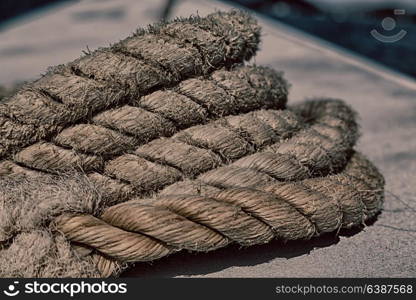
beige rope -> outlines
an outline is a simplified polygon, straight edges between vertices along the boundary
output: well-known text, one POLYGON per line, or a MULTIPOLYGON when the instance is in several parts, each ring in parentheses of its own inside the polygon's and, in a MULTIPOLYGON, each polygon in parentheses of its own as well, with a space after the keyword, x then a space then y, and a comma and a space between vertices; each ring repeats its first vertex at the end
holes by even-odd
POLYGON ((7 266, 6 276, 104 276, 117 275, 126 263, 152 261, 181 250, 210 251, 235 243, 244 246, 266 243, 275 238, 285 240, 309 239, 324 233, 361 225, 382 210, 384 179, 376 168, 353 148, 359 136, 355 112, 341 100, 327 99, 311 100, 286 109, 289 85, 280 73, 265 67, 241 65, 257 51, 260 30, 255 21, 242 12, 214 13, 205 18, 195 17, 152 26, 108 48, 100 49, 66 65, 57 67, 38 80, 24 87, 0 104, 0 266, 7 266), (76 172, 65 178, 63 172, 76 172))
MULTIPOLYGON (((286 240, 308 239, 314 236, 344 228, 360 225, 381 209, 383 200, 383 178, 365 158, 359 154, 354 154, 348 168, 339 174, 292 183, 273 182, 255 189, 242 187, 225 189, 219 192, 196 195, 168 195, 152 199, 139 199, 126 202, 110 207, 98 218, 88 215, 69 216, 64 214, 56 220, 57 226, 69 240, 94 248, 101 254, 101 262, 98 266, 103 276, 109 276, 114 271, 109 267, 110 273, 100 265, 110 257, 120 262, 130 262, 151 261, 183 249, 194 251, 211 251, 225 246, 231 243, 237 243, 244 246, 266 243, 275 238, 286 240), (362 172, 369 173, 368 177, 362 178, 362 172), (359 185, 365 189, 356 189, 359 185)), ((105 262, 107 269, 110 262, 105 262)))
MULTIPOLYGON (((66 65, 55 67, 40 79, 21 89, 4 103, 0 104, 1 143, 0 157, 7 157, 24 147, 55 134, 67 126, 91 117, 91 115, 111 107, 131 102, 141 96, 161 87, 171 86, 184 79, 207 74, 213 70, 223 67, 228 67, 251 57, 258 48, 260 29, 255 20, 240 12, 222 13, 218 12, 205 18, 195 17, 154 25, 147 30, 140 30, 135 34, 109 48, 100 49, 66 65)), ((97 116, 97 123, 101 118, 97 116)))

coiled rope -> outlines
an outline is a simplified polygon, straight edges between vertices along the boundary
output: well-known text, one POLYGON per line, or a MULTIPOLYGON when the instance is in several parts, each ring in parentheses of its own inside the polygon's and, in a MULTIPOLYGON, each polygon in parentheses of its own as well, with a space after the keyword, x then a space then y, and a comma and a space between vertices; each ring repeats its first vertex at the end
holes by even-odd
MULTIPOLYGON (((28 240, 49 239, 33 232, 48 229, 55 235, 48 247, 51 256, 61 259, 64 252, 67 260, 91 264, 96 271, 68 270, 52 260, 48 260, 53 267, 34 262, 30 276, 116 276, 124 263, 151 261, 181 250, 210 251, 235 243, 245 246, 266 243, 275 238, 283 240, 309 239, 324 233, 361 225, 382 209, 384 179, 374 166, 353 148, 359 136, 355 112, 341 100, 327 99, 312 100, 286 109, 288 85, 280 73, 265 67, 238 65, 255 53, 259 40, 259 28, 254 20, 242 13, 232 12, 179 20, 151 27, 106 49, 100 49, 64 66, 57 67, 38 80, 26 86, 0 106, 1 139, 0 160, 1 200, 0 213, 4 216, 0 223, 0 264, 30 246, 28 240), (38 197, 21 192, 21 197, 15 195, 18 190, 10 180, 23 178, 38 178, 45 186, 45 192, 38 197), (89 184, 80 192, 77 174, 60 184, 73 193, 59 198, 59 186, 45 178, 54 178, 67 171, 86 174, 89 184), (71 241, 72 250, 66 250, 65 241, 71 241)), ((7 276, 26 275, 16 266, 7 276)))

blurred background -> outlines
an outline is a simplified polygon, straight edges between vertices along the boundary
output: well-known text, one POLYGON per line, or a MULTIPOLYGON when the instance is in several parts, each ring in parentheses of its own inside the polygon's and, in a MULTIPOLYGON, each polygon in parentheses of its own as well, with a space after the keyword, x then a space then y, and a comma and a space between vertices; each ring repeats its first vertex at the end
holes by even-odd
MULTIPOLYGON (((170 18, 173 10, 185 0, 70 0, 1 0, 0 5, 0 85, 8 86, 20 80, 32 79, 39 71, 39 65, 36 61, 42 63, 42 58, 47 58, 47 65, 63 63, 67 60, 75 58, 72 48, 84 49, 88 46, 92 49, 102 45, 103 40, 100 36, 105 36, 105 45, 124 37, 136 27, 162 19, 170 18)), ((367 58, 389 68, 407 75, 416 78, 416 0, 236 0, 223 2, 247 8, 261 15, 302 31, 319 39, 323 42, 332 44, 367 58)))

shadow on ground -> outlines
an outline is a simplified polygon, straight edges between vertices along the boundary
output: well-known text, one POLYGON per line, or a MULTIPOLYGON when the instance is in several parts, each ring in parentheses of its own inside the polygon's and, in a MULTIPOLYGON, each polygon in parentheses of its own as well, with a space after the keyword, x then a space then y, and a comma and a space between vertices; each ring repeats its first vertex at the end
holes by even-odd
MULTIPOLYGON (((310 253, 313 249, 329 247, 340 242, 340 236, 347 237, 351 237, 363 230, 364 226, 359 228, 349 229, 343 229, 339 233, 335 232, 329 233, 312 239, 308 241, 290 241, 285 243, 281 241, 275 240, 267 244, 248 247, 241 247, 237 245, 233 245, 214 251, 206 253, 182 251, 172 255, 150 263, 139 263, 124 272, 120 277, 139 277, 146 278, 183 276, 202 275, 220 271, 230 267, 243 266, 252 266, 268 262, 276 258, 284 258, 289 259, 310 253)), ((372 219, 366 222, 366 226, 371 226, 376 222, 378 215, 372 219)))

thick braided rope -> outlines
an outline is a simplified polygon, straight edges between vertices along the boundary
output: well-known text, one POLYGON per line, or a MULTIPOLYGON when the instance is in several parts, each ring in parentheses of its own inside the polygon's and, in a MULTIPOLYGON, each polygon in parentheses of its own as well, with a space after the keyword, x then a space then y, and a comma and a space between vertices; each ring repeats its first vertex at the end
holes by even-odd
MULTIPOLYGON (((250 58, 258 48, 260 29, 255 20, 240 12, 221 13, 217 12, 205 18, 193 17, 186 19, 178 19, 172 22, 154 25, 145 30, 140 30, 132 36, 108 48, 100 49, 71 63, 53 68, 43 77, 21 89, 16 94, 0 104, 0 157, 9 157, 26 146, 44 139, 50 139, 64 128, 76 123, 91 119, 94 115, 105 109, 136 101, 137 97, 145 95, 162 87, 172 86, 185 79, 206 74, 222 67, 229 67, 234 64, 250 58)), ((199 81, 186 83, 184 89, 196 86, 197 92, 199 81)), ((102 115, 95 118, 98 123, 105 122, 107 115, 102 115)), ((131 117, 146 113, 137 108, 131 117)), ((153 118, 161 122, 149 112, 147 118, 153 118)), ((221 113, 221 109, 217 108, 217 113, 221 113)), ((205 82, 201 85, 210 85, 205 82)))
MULTIPOLYGON (((185 160, 189 161, 201 155, 212 156, 212 164, 202 161, 198 170, 191 171, 199 159, 192 165, 183 167, 185 173, 208 170, 222 162, 219 156, 180 140, 179 136, 188 133, 185 129, 195 124, 206 123, 226 115, 263 108, 284 108, 287 97, 287 85, 280 73, 262 67, 239 67, 230 71, 218 70, 205 79, 191 79, 183 81, 177 86, 169 90, 157 91, 138 99, 139 107, 128 105, 102 112, 92 118, 91 123, 83 123, 68 127, 49 140, 45 140, 23 148, 8 159, 0 161, 0 175, 30 174, 35 175, 42 172, 57 173, 66 171, 74 168, 90 174, 91 180, 106 190, 105 194, 114 199, 121 201, 132 193, 149 192, 156 190, 181 178, 182 174, 174 164, 186 151, 190 156, 185 160), (175 147, 178 152, 171 151, 171 165, 165 160, 163 165, 154 161, 145 153, 136 148, 161 136, 171 136, 177 132, 171 139, 157 139, 152 146, 175 147), (135 173, 140 174, 144 168, 156 175, 152 179, 147 175, 140 179, 134 178, 123 178, 129 174, 119 175, 124 169, 135 164, 135 173), (121 184, 133 180, 140 189, 135 191, 121 184), (113 189, 119 189, 122 193, 114 194, 113 189)), ((218 130, 227 131, 215 139, 221 148, 227 145, 221 145, 220 138, 229 138, 244 146, 248 143, 237 133, 226 128, 222 125, 214 122, 204 125, 199 129, 211 128, 211 132, 218 130)), ((286 118, 287 126, 279 129, 283 136, 294 126, 291 114, 272 111, 261 111, 256 114, 265 118, 271 114, 275 119, 286 118)), ((255 128, 256 116, 248 114, 244 118, 247 125, 255 128)), ((239 120, 239 116, 229 118, 230 122, 239 120)), ((266 128, 269 132, 273 133, 270 128, 266 128)))
POLYGON ((266 243, 275 238, 286 240, 308 239, 320 234, 363 224, 369 218, 381 209, 383 198, 383 178, 371 164, 361 154, 354 154, 346 170, 336 175, 305 180, 293 183, 271 182, 256 189, 240 187, 213 191, 206 190, 204 194, 164 195, 154 199, 139 199, 126 202, 110 207, 98 218, 91 215, 62 215, 56 220, 57 226, 71 241, 80 243, 98 251, 94 255, 97 260, 97 266, 103 276, 108 276, 115 272, 119 262, 134 262, 151 261, 183 249, 194 251, 211 251, 235 242, 244 246, 266 243), (370 176, 362 176, 363 172, 370 176))
MULTIPOLYGON (((384 179, 374 166, 353 148, 359 135, 354 112, 342 101, 329 99, 309 101, 286 110, 288 85, 280 73, 264 67, 238 65, 255 53, 259 40, 259 28, 254 20, 239 12, 213 14, 205 18, 180 19, 143 30, 109 48, 100 49, 64 66, 56 67, 40 79, 23 88, 0 105, 0 176, 6 186, 0 188, 9 194, 0 199, 0 250, 6 256, 28 248, 31 241, 44 241, 52 253, 66 253, 67 260, 78 264, 71 272, 93 275, 96 271, 79 272, 93 260, 102 276, 116 275, 123 263, 154 260, 183 249, 193 251, 209 251, 234 243, 246 246, 268 242, 273 238, 284 240, 308 239, 323 233, 359 225, 379 212, 382 208, 384 179), (47 185, 50 199, 34 197, 39 205, 25 201, 27 191, 8 181, 21 176, 38 178, 47 185), (75 194, 63 194, 64 202, 55 194, 61 189, 53 184, 55 176, 73 169, 86 173, 89 179, 86 190, 80 189, 84 184, 79 175, 60 183, 75 194), (28 220, 24 221, 25 209, 31 210, 28 220), (68 254, 75 250, 82 260, 68 254), (66 236, 53 235, 57 230, 66 236), (65 239, 72 242, 72 251, 65 239), (23 194, 15 198, 14 192, 23 194)), ((49 271, 37 262, 29 274, 60 274, 58 263, 49 271)))
MULTIPOLYGON (((287 240, 307 238, 344 227, 356 226, 381 210, 383 179, 375 168, 352 150, 358 135, 353 111, 340 100, 314 100, 284 111, 261 110, 242 115, 226 117, 205 125, 197 125, 181 131, 175 136, 154 141, 138 147, 134 159, 142 158, 161 167, 167 164, 182 174, 169 186, 155 184, 154 191, 166 186, 160 193, 159 200, 149 199, 140 199, 109 207, 98 219, 92 215, 62 215, 54 221, 58 229, 70 240, 95 250, 92 256, 103 276, 116 273, 120 262, 145 261, 157 259, 181 249, 200 251, 212 250, 234 242, 244 245, 264 243, 275 237, 287 240), (192 146, 202 151, 194 157, 189 150, 174 156, 179 142, 183 142, 188 146, 192 146), (245 211, 245 205, 256 208, 260 217, 256 217, 255 211, 245 211), (195 167, 207 162, 209 167, 196 171, 195 167), (265 219, 273 210, 277 220, 265 219), (218 164, 211 164, 213 155, 216 155, 218 164), (285 224, 287 218, 297 221, 291 224, 285 224), (269 200, 276 198, 283 204, 277 204, 269 200), (242 142, 238 144, 231 136, 236 136, 242 142), (168 142, 164 147, 159 142, 168 142), (197 165, 192 165, 199 158, 197 165)), ((125 186, 140 186, 148 181, 152 184, 159 183, 164 174, 155 168, 151 170, 156 174, 148 176, 149 168, 139 169, 141 164, 131 165, 116 164, 121 166, 120 177, 127 173, 125 186)), ((112 161, 120 161, 133 154, 125 154, 112 161)))
POLYGON ((273 237, 285 240, 307 239, 320 234, 359 225, 380 211, 383 200, 383 178, 373 166, 361 155, 353 152, 352 148, 358 136, 353 112, 343 102, 334 100, 320 100, 307 102, 293 109, 305 122, 302 127, 294 117, 297 131, 291 132, 288 139, 269 145, 260 151, 236 160, 230 157, 224 166, 201 174, 193 180, 186 180, 171 185, 162 190, 156 198, 132 200, 107 208, 99 218, 89 215, 62 215, 57 220, 57 226, 69 239, 97 250, 93 255, 102 274, 109 275, 117 270, 118 262, 152 261, 181 249, 196 251, 210 251, 234 242, 245 246, 269 242, 273 237))
MULTIPOLYGON (((232 176, 234 182, 238 182, 238 174, 222 174, 221 165, 234 162, 233 166, 259 168, 270 165, 274 166, 274 176, 289 180, 299 180, 318 174, 326 174, 342 167, 357 137, 357 126, 354 120, 354 113, 340 101, 324 100, 315 110, 310 112, 310 126, 299 131, 304 125, 292 111, 261 110, 242 115, 226 117, 204 125, 194 126, 179 132, 170 138, 158 139, 139 147, 132 153, 122 155, 105 163, 103 174, 93 173, 91 177, 112 201, 121 201, 133 195, 145 195, 187 178, 191 179, 202 173, 214 169, 212 173, 204 174, 206 180, 216 180, 224 184, 222 177, 232 176), (121 180, 125 183, 120 183, 110 178, 121 180)), ((57 148, 47 151, 47 147, 54 145, 41 143, 30 146, 15 155, 15 160, 26 166, 41 170, 53 171, 56 166, 62 164, 71 165, 73 157, 78 157, 83 154, 66 153, 64 156, 57 148)), ((7 160, 5 164, 6 173, 17 169, 10 168, 7 160)))

